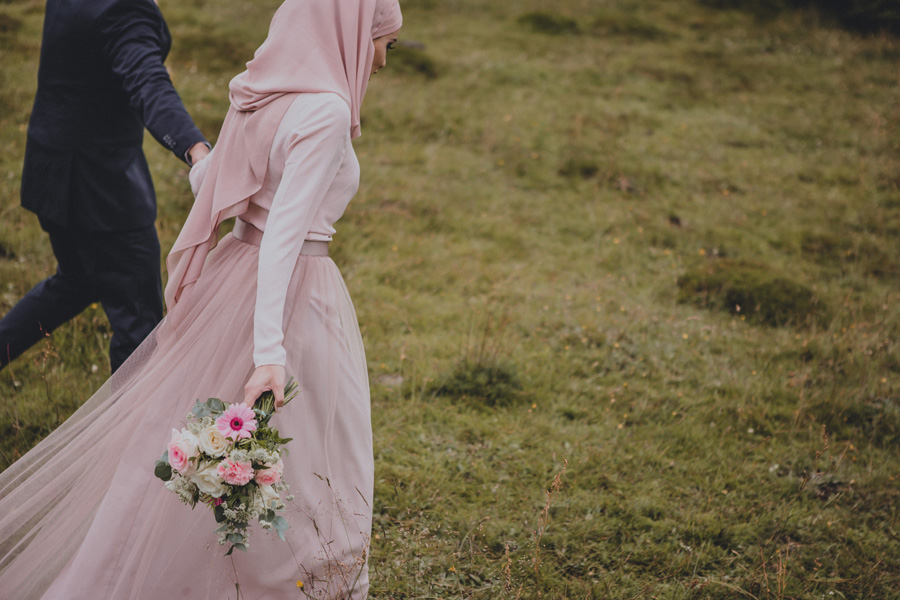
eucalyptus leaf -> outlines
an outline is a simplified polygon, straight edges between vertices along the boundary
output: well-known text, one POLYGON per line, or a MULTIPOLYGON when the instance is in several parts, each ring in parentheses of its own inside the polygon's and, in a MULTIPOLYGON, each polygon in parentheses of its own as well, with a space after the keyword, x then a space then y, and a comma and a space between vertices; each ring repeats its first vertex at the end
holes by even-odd
POLYGON ((225 403, 221 400, 217 398, 209 398, 206 403, 207 407, 214 413, 221 413, 225 411, 225 403))
POLYGON ((219 505, 214 508, 214 516, 217 523, 221 523, 226 520, 225 516, 224 511, 225 510, 224 505, 219 505))
POLYGON ((279 515, 275 517, 272 521, 274 527, 279 538, 283 541, 285 541, 285 534, 289 527, 288 521, 283 517, 279 515))
POLYGON ((164 481, 169 481, 172 477, 172 469, 170 465, 166 462, 160 460, 156 462, 154 472, 155 476, 164 481))
POLYGON ((192 413, 196 418, 201 419, 208 416, 211 416, 211 412, 208 407, 204 404, 197 400, 195 405, 192 410, 192 413))

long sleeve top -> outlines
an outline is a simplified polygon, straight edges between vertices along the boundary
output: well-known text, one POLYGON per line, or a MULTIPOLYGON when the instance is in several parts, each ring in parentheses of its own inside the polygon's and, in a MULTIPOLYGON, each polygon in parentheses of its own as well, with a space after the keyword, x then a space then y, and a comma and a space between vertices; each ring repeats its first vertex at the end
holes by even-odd
MULTIPOLYGON (((262 188, 250 200, 250 208, 239 218, 265 232, 260 246, 257 294, 254 317, 254 361, 256 366, 285 364, 282 325, 288 285, 304 240, 331 241, 335 225, 359 187, 359 164, 351 143, 349 107, 338 95, 329 93, 305 93, 298 96, 287 111, 276 132, 269 156, 268 170, 262 188)), ((192 186, 198 187, 203 175, 204 161, 200 161, 192 175, 192 186)))

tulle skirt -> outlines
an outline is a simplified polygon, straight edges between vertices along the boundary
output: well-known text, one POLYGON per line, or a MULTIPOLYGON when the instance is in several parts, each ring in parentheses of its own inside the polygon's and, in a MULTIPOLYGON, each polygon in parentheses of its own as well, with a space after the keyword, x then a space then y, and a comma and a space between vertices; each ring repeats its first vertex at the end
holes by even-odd
POLYGON ((365 598, 368 587, 367 556, 371 527, 373 479, 372 437, 367 369, 356 317, 341 275, 330 258, 300 256, 292 276, 284 318, 287 375, 299 380, 301 394, 272 419, 283 436, 294 438, 287 446, 284 477, 295 497, 284 512, 290 524, 286 543, 253 524, 249 552, 235 551, 230 558, 216 540, 214 515, 202 504, 191 510, 153 476, 153 469, 175 429, 180 429, 195 400, 216 397, 232 404, 243 400, 243 385, 252 373, 253 317, 256 289, 258 248, 227 235, 209 256, 202 276, 128 361, 65 423, 0 475, 0 596, 12 599, 210 599, 365 598))

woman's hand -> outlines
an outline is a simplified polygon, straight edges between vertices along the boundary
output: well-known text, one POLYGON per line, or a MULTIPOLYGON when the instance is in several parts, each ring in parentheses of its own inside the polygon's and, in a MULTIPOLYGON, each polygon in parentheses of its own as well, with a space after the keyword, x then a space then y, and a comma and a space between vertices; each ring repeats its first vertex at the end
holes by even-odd
POLYGON ((272 391, 274 394, 276 411, 284 406, 285 368, 280 365, 265 365, 257 367, 245 386, 244 404, 252 408, 260 395, 266 391, 272 391))
POLYGON ((189 180, 192 192, 196 198, 196 196, 205 177, 208 168, 211 161, 208 158, 209 151, 204 144, 202 147, 207 153, 204 157, 193 163, 189 175, 189 180))

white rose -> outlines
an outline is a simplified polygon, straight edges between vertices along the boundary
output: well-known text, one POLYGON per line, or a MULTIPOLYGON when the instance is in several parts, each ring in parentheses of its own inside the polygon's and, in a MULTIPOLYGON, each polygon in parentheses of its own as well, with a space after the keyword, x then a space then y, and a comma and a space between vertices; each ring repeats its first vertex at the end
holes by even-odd
POLYGON ((190 451, 191 456, 195 456, 199 455, 200 447, 199 440, 197 436, 188 430, 184 429, 181 432, 181 440, 187 447, 190 451))
POLYGON ((220 457, 224 456, 230 442, 224 437, 215 424, 207 427, 201 431, 198 438, 199 442, 199 446, 202 451, 207 454, 214 457, 220 457))
POLYGON ((218 473, 217 468, 217 464, 213 462, 207 462, 194 474, 190 478, 193 483, 195 483, 200 491, 215 498, 219 498, 228 491, 228 488, 218 473))

